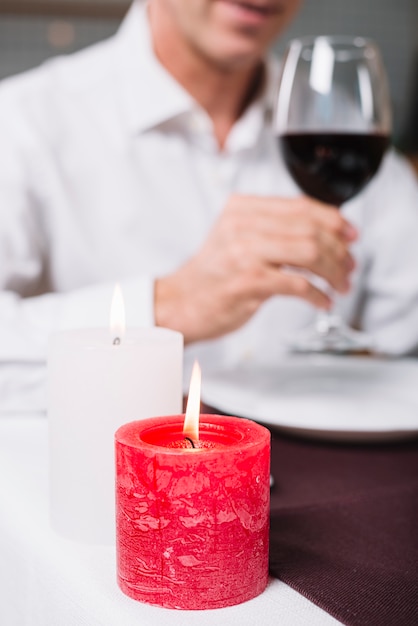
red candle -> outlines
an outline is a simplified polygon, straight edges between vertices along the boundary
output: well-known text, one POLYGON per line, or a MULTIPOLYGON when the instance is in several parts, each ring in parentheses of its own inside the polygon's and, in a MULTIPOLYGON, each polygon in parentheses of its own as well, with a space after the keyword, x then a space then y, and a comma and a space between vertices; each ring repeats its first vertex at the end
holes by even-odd
POLYGON ((265 589, 268 577, 268 561, 270 446, 270 432, 263 426, 242 418, 210 415, 200 415, 200 440, 185 438, 183 431, 184 415, 148 419, 127 424, 116 431, 116 495, 118 583, 123 592, 137 600, 169 608, 188 609, 206 609, 223 607, 240 603, 255 597, 265 589))

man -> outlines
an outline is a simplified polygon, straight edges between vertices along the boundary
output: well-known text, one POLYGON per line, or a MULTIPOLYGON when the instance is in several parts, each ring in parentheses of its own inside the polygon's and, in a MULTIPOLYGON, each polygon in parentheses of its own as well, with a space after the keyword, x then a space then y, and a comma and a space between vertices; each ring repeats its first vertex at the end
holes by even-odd
POLYGON ((69 57, 58 59, 24 75, 4 81, 0 89, 1 158, 0 183, 0 360, 6 362, 43 363, 48 336, 52 330, 70 327, 106 325, 114 281, 121 282, 126 304, 128 325, 157 324, 180 330, 185 336, 187 364, 197 355, 204 368, 238 366, 245 362, 275 366, 290 333, 309 324, 316 308, 329 308, 329 297, 306 277, 306 270, 329 282, 344 297, 340 308, 347 322, 360 324, 373 335, 377 351, 402 354, 418 347, 418 189, 413 174, 397 156, 389 154, 379 174, 362 195, 348 204, 342 212, 302 196, 284 168, 269 127, 275 64, 265 60, 268 47, 296 13, 300 0, 195 0, 153 0, 135 3, 115 38, 69 57))

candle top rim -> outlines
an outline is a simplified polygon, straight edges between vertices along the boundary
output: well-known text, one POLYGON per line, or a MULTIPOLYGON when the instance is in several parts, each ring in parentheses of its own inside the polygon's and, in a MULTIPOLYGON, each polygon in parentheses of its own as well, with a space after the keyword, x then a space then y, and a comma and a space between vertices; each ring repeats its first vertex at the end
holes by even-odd
POLYGON ((116 333, 108 327, 89 327, 73 329, 67 329, 52 333, 50 337, 49 344, 50 348, 59 347, 61 349, 70 349, 81 347, 89 349, 106 348, 112 349, 124 347, 129 348, 135 347, 140 343, 143 345, 154 345, 157 343, 162 345, 170 343, 183 344, 183 335, 179 332, 168 328, 152 326, 148 327, 141 327, 127 327, 121 342, 118 346, 113 345, 113 340, 116 333))
MULTIPOLYGON (((132 421, 118 428, 115 434, 115 442, 134 449, 140 447, 159 454, 180 455, 189 454, 194 456, 198 454, 208 455, 221 453, 228 450, 241 451, 262 445, 270 441, 271 435, 268 428, 250 419, 233 416, 210 414, 200 414, 200 435, 210 432, 214 436, 223 426, 230 427, 232 419, 234 435, 241 435, 227 445, 211 448, 176 448, 149 442, 141 437, 141 433, 148 434, 154 430, 169 431, 171 427, 178 426, 178 434, 182 436, 184 414, 172 416, 162 416, 132 421)), ((231 429, 226 428, 226 434, 231 433, 231 429)))

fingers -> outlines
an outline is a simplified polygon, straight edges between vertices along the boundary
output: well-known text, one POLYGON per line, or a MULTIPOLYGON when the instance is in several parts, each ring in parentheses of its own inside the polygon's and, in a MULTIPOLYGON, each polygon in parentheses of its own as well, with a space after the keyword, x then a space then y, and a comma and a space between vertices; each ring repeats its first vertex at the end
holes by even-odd
POLYGON ((288 200, 269 198, 235 197, 229 206, 228 218, 231 224, 227 228, 233 234, 230 245, 235 247, 238 241, 243 254, 270 265, 289 265, 308 270, 326 279, 335 290, 344 293, 349 289, 349 275, 355 266, 355 261, 349 250, 349 245, 357 236, 357 232, 341 215, 337 209, 304 197, 288 200))
POLYGON ((250 196, 231 196, 226 208, 226 212, 237 213, 244 223, 246 219, 251 221, 256 211, 260 232, 271 232, 271 229, 278 230, 287 235, 302 235, 314 224, 331 232, 349 242, 354 241, 358 236, 357 230, 344 218, 338 208, 304 196, 299 196, 295 198, 286 198, 250 196))
POLYGON ((305 277, 295 274, 286 274, 282 269, 269 267, 257 268, 249 267, 244 271, 229 276, 225 273, 213 275, 207 272, 208 264, 203 269, 198 258, 191 260, 173 274, 156 280, 154 287, 154 313, 156 325, 168 327, 182 332, 185 344, 219 337, 240 327, 253 316, 261 304, 274 295, 294 296, 303 299, 318 308, 327 309, 331 306, 330 298, 310 283, 305 277))
POLYGON ((327 309, 331 307, 332 303, 329 295, 325 293, 312 284, 306 277, 301 274, 279 268, 272 268, 267 268, 259 269, 257 273, 248 274, 241 277, 241 284, 235 284, 235 296, 246 290, 248 296, 253 302, 257 303, 257 307, 273 295, 294 296, 305 300, 318 308, 327 309))
POLYGON ((287 274, 283 272, 279 272, 279 274, 276 278, 277 294, 297 297, 305 300, 317 308, 324 309, 328 309, 332 306, 332 302, 329 296, 310 283, 308 279, 300 275, 294 274, 287 274))
POLYGON ((346 245, 325 231, 315 229, 309 235, 284 237, 270 235, 260 238, 254 233, 241 242, 241 251, 236 254, 244 254, 249 258, 257 259, 262 263, 277 267, 288 265, 307 270, 324 278, 338 291, 344 292, 349 288, 348 276, 355 266, 355 262, 346 245))
POLYGON ((281 259, 279 263, 284 264, 288 258, 287 264, 296 267, 307 270, 325 279, 337 291, 345 293, 350 287, 349 276, 355 266, 355 262, 346 245, 325 231, 318 231, 313 236, 295 239, 283 239, 278 242, 277 252, 281 259))

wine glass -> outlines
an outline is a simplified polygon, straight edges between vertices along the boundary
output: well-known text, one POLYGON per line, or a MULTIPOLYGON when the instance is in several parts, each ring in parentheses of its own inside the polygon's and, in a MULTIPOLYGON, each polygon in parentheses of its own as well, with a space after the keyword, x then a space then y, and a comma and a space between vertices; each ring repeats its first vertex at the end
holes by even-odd
MULTIPOLYGON (((390 101, 385 70, 376 44, 361 37, 333 36, 320 36, 295 39, 290 42, 286 53, 275 104, 273 130, 278 139, 280 149, 289 172, 303 192, 319 200, 339 207, 360 192, 376 174, 390 141, 391 121, 390 101)), ((334 311, 318 313, 315 325, 299 334, 292 343, 294 351, 313 352, 352 352, 372 348, 370 338, 364 333, 347 327, 334 311)))

